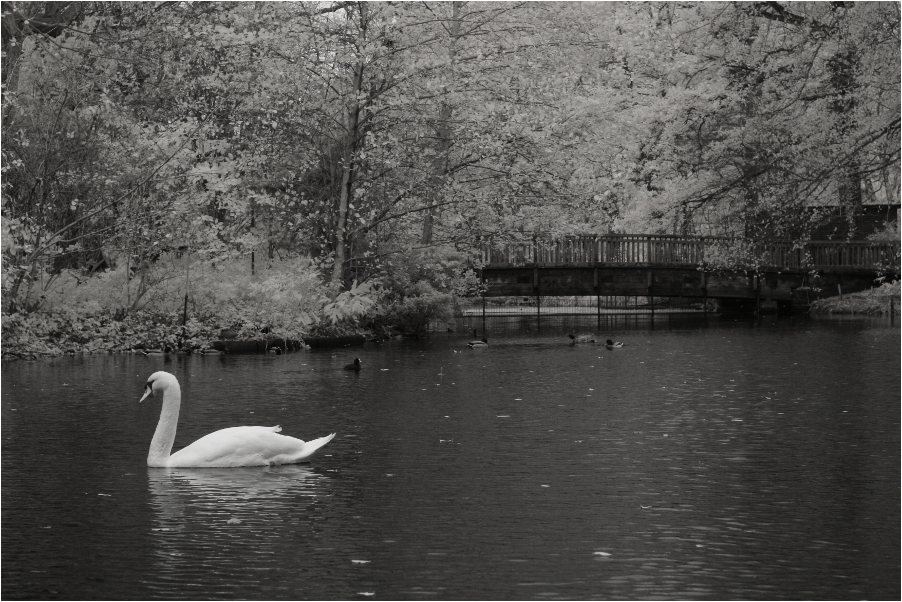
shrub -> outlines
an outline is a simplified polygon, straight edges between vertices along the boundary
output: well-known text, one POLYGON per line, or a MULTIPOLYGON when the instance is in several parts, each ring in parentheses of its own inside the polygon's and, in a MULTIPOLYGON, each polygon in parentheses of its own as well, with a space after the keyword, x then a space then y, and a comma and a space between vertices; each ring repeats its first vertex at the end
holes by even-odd
POLYGON ((374 325, 381 326, 391 326, 407 336, 425 336, 431 323, 440 322, 450 322, 453 318, 453 311, 454 297, 449 293, 443 293, 435 290, 427 283, 420 283, 416 291, 410 290, 403 300, 387 307, 383 313, 374 319, 374 325))
POLYGON ((64 310, 56 312, 40 312, 3 314, 2 321, 3 359, 44 357, 84 352, 88 353, 124 351, 135 348, 192 349, 207 347, 218 336, 215 321, 192 318, 182 327, 180 312, 152 312, 138 311, 126 316, 117 316, 105 310, 89 315, 72 310, 64 310))
POLYGON ((885 283, 877 287, 864 291, 816 300, 811 304, 809 309, 810 313, 845 314, 888 315, 892 306, 895 315, 900 315, 900 306, 902 302, 900 298, 900 281, 885 283))
POLYGON ((377 329, 393 328, 408 336, 424 336, 430 324, 438 322, 451 322, 457 295, 471 294, 478 291, 479 281, 473 269, 466 264, 466 256, 452 249, 438 247, 403 253, 386 262, 384 303, 382 309, 371 321, 371 326, 377 329))

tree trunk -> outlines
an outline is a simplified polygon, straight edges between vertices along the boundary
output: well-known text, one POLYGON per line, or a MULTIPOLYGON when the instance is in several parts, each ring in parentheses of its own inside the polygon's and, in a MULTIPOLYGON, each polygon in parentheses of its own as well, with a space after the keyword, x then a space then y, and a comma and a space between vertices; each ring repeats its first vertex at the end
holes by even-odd
MULTIPOLYGON (((453 116, 453 107, 447 100, 443 100, 436 126, 436 153, 432 162, 432 175, 430 183, 430 206, 425 214, 420 244, 429 245, 433 243, 434 222, 438 214, 438 205, 441 200, 441 195, 449 162, 449 157, 452 146, 452 135, 451 120, 453 116)), ((460 35, 461 26, 460 15, 461 2, 455 0, 452 4, 452 14, 449 32, 450 40, 448 52, 450 68, 453 72, 457 51, 457 42, 460 35)), ((447 94, 447 87, 443 92, 447 94)))
POLYGON ((425 213, 421 241, 422 245, 430 245, 433 241, 433 235, 434 221, 438 214, 438 204, 441 200, 441 196, 448 164, 451 145, 451 130, 450 123, 453 113, 453 108, 449 103, 443 102, 441 108, 439 119, 436 129, 437 145, 436 153, 432 162, 432 175, 430 179, 430 206, 425 213))
POLYGON ((342 156, 342 177, 334 235, 335 245, 335 253, 333 269, 330 284, 336 294, 340 290, 348 257, 347 230, 349 206, 352 198, 355 182, 356 152, 360 139, 361 94, 363 86, 363 78, 367 21, 367 3, 359 3, 360 22, 357 44, 358 59, 354 68, 351 93, 347 108, 347 125, 342 156))
MULTIPOLYGON (((343 155, 342 180, 338 204, 338 215, 335 230, 335 255, 331 283, 337 293, 343 281, 344 269, 347 258, 347 245, 346 240, 349 202, 351 197, 354 183, 354 154, 353 143, 349 134, 343 155)), ((356 112, 351 111, 349 115, 349 126, 356 122, 356 112)))

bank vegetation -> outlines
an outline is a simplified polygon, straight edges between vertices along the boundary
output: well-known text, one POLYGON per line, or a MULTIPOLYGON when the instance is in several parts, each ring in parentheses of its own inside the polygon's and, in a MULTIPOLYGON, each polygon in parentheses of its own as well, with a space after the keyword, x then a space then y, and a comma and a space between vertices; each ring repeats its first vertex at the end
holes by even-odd
POLYGON ((810 305, 809 312, 816 314, 857 314, 861 315, 898 316, 902 307, 902 297, 900 297, 900 281, 886 283, 868 290, 864 291, 816 300, 810 305))

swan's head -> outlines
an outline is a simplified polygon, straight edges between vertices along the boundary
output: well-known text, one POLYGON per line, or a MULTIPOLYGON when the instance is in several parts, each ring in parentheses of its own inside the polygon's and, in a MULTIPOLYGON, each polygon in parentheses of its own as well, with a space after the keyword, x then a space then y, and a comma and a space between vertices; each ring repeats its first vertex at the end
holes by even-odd
POLYGON ((139 403, 143 402, 147 397, 152 396, 158 391, 164 391, 174 384, 178 386, 177 380, 175 376, 165 371, 159 371, 154 373, 149 377, 145 386, 145 391, 139 403))

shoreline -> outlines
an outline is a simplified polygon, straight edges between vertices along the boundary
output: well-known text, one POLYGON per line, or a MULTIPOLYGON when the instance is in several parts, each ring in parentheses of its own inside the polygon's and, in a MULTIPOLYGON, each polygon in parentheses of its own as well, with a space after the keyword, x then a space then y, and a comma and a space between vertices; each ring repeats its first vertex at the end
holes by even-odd
POLYGON ((887 283, 869 290, 815 300, 809 307, 809 313, 813 315, 827 315, 831 314, 842 315, 898 316, 902 310, 902 298, 900 298, 900 281, 892 283, 887 283))
POLYGON ((367 329, 356 327, 321 326, 308 333, 274 333, 251 327, 227 334, 214 317, 190 318, 183 326, 181 312, 167 313, 138 312, 122 317, 107 312, 84 316, 73 311, 6 314, 2 315, 2 349, 0 355, 1 361, 36 360, 65 356, 111 354, 176 355, 238 353, 265 353, 278 346, 283 352, 306 349, 312 343, 326 348, 332 338, 344 345, 352 340, 361 342, 371 335, 367 329))
MULTIPOLYGON (((272 332, 263 326, 248 324, 239 330, 222 329, 218 315, 192 317, 182 324, 182 312, 137 312, 123 316, 108 312, 84 315, 71 311, 3 314, 1 361, 48 359, 68 355, 125 353, 129 354, 172 355, 240 353, 284 353, 322 347, 344 347, 400 334, 400 326, 384 324, 377 328, 381 335, 361 326, 320 324, 305 332, 272 332)), ((662 306, 653 311, 648 307, 603 308, 576 306, 495 306, 484 307, 460 307, 454 319, 470 320, 485 317, 613 316, 618 315, 642 316, 663 315, 703 315, 703 308, 662 306)), ((816 300, 811 304, 807 313, 812 316, 825 315, 902 316, 901 282, 895 281, 864 291, 816 300)))
MULTIPOLYGON (((238 338, 223 340, 212 336, 204 347, 157 349, 139 341, 132 345, 124 345, 125 337, 115 340, 102 340, 98 338, 80 343, 76 342, 83 330, 74 327, 68 338, 57 332, 42 339, 35 338, 33 331, 28 342, 7 340, 7 317, 4 317, 4 337, 0 361, 4 362, 48 360, 68 356, 128 354, 168 356, 181 355, 233 355, 297 353, 317 349, 343 348, 380 340, 365 328, 334 335, 311 335, 300 339, 279 336, 238 338), (278 344, 289 340, 288 349, 278 344), (8 350, 18 345, 18 350, 8 350)), ((853 315, 874 318, 889 316, 888 309, 891 303, 897 317, 902 305, 897 297, 879 296, 875 303, 873 295, 851 294, 824 300, 804 315, 814 317, 853 315)), ((595 312, 575 313, 567 311, 542 312, 542 317, 564 317, 594 316, 595 312)), ((649 310, 609 311, 604 316, 652 316, 649 310)), ((493 318, 516 317, 535 317, 535 313, 517 313, 487 312, 485 316, 493 318)), ((703 315, 702 310, 690 311, 656 311, 655 314, 678 315, 703 315)), ((463 312, 456 320, 473 320, 481 317, 481 313, 463 312)), ((181 325, 173 329, 181 332, 181 325)), ((445 332, 442 328, 432 332, 445 332)))

